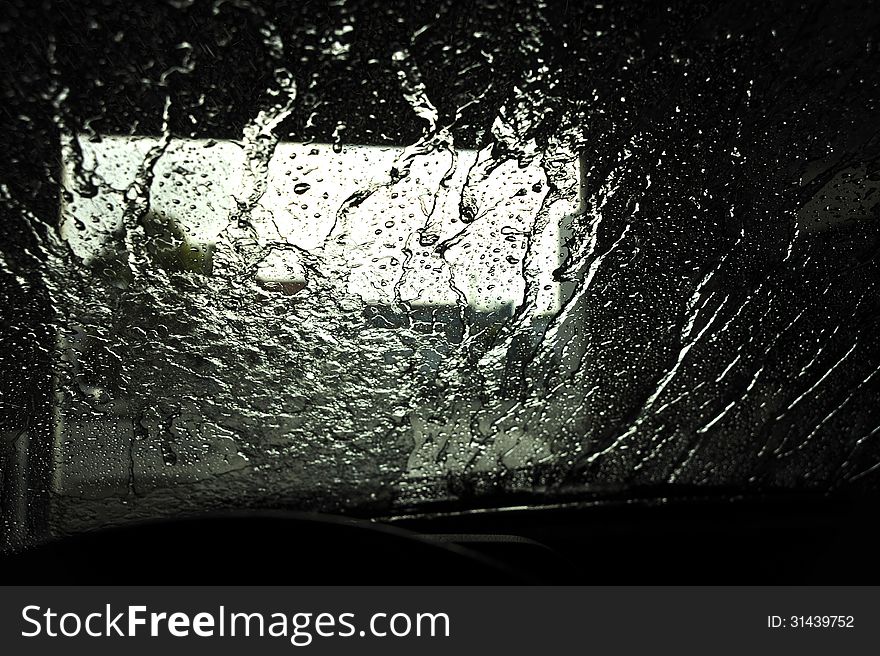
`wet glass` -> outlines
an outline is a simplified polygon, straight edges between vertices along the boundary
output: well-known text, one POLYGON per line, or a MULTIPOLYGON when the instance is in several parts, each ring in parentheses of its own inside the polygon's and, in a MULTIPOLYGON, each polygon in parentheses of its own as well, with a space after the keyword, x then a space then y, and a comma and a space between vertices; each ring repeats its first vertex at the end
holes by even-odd
POLYGON ((880 170, 878 20, 858 3, 810 6, 796 12, 759 3, 718 9, 690 3, 388 2, 269 3, 174 0, 149 9, 118 2, 101 9, 13 2, 2 19, 4 123, 0 187, 0 289, 3 311, 0 384, 4 540, 7 547, 131 519, 210 509, 272 507, 372 516, 559 502, 691 490, 732 495, 787 490, 876 491, 880 465, 878 251, 880 170))

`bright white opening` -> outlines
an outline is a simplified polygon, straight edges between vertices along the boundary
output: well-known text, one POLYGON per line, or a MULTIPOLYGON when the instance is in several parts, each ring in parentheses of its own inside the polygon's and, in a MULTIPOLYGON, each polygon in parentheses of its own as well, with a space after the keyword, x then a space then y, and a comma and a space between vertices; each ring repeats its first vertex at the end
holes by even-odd
MULTIPOLYGON (((560 265, 560 222, 578 209, 578 158, 571 157, 572 194, 546 208, 550 222, 535 235, 535 222, 548 188, 545 172, 537 163, 522 168, 512 159, 467 184, 467 191, 479 215, 469 225, 461 222, 460 201, 470 171, 490 162, 490 152, 469 150, 449 151, 415 156, 407 178, 389 185, 391 172, 403 148, 350 145, 335 150, 330 144, 279 143, 265 170, 253 170, 239 141, 173 140, 156 163, 150 193, 151 211, 170 218, 194 245, 229 246, 223 235, 239 205, 249 199, 266 183, 251 215, 256 245, 281 244, 257 263, 257 277, 265 281, 300 283, 306 278, 297 249, 314 252, 347 274, 347 291, 358 295, 368 304, 393 305, 396 292, 401 300, 420 305, 455 305, 460 291, 474 310, 492 311, 521 302, 525 283, 522 272, 527 235, 533 234, 539 294, 537 311, 543 313, 558 311, 560 290, 551 273, 560 265), (343 223, 336 220, 339 209, 353 193, 375 187, 374 193, 351 210, 343 223), (420 246, 419 237, 425 231, 449 247, 441 255, 435 245, 420 246)), ((62 148, 65 194, 61 232, 75 254, 87 261, 100 255, 112 231, 121 227, 126 194, 146 156, 159 140, 145 137, 106 137, 93 141, 79 137, 84 170, 99 182, 96 196, 76 191, 72 139, 62 148)))

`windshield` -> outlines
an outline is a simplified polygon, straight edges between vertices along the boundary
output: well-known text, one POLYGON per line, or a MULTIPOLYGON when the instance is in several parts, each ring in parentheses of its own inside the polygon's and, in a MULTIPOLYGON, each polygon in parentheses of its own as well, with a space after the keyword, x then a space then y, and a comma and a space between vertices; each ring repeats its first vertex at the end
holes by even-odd
POLYGON ((365 516, 501 506, 525 493, 537 504, 646 489, 875 491, 880 470, 878 275, 880 161, 877 20, 856 3, 788 10, 756 2, 726 9, 691 3, 399 2, 272 3, 170 0, 155 7, 122 2, 98 9, 19 3, 2 22, 4 121, 0 174, 2 333, 0 356, 3 513, 6 547, 131 519, 223 508, 289 508, 365 516))

